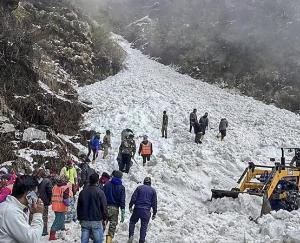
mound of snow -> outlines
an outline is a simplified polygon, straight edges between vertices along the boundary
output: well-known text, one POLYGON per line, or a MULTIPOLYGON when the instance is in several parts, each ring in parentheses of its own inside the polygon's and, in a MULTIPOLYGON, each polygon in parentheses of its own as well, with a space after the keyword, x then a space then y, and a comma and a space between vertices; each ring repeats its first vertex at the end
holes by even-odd
MULTIPOLYGON (((260 202, 245 195, 234 201, 229 199, 210 201, 212 188, 229 189, 236 186, 236 182, 250 161, 259 164, 269 164, 268 157, 280 158, 280 146, 300 146, 300 121, 299 116, 285 110, 266 105, 251 98, 228 92, 208 84, 181 74, 146 57, 137 50, 130 49, 129 44, 118 37, 124 49, 128 53, 126 70, 103 81, 77 89, 81 100, 89 100, 94 108, 85 114, 83 126, 87 129, 100 130, 110 129, 113 133, 112 142, 113 147, 109 159, 103 161, 100 154, 95 169, 100 172, 113 170, 118 168, 116 160, 121 132, 124 128, 130 128, 134 130, 139 145, 141 135, 147 134, 154 145, 154 155, 149 163, 143 168, 140 156, 136 158, 138 164, 134 164, 129 175, 124 175, 124 183, 127 195, 127 204, 134 190, 147 175, 151 176, 158 195, 158 214, 156 219, 150 222, 147 237, 147 243, 163 242, 168 243, 223 242, 299 242, 299 234, 300 216, 298 211, 291 213, 277 213, 265 216, 256 222, 249 220, 250 212, 257 210, 260 202), (198 117, 209 111, 210 127, 201 146, 194 143, 194 135, 188 132, 189 124, 188 117, 193 108, 198 108, 198 117), (229 122, 228 135, 223 143, 217 139, 219 120, 225 116, 229 122), (169 134, 168 139, 161 138, 161 120, 163 110, 167 110, 169 117, 169 134)), ((128 227, 130 215, 127 211, 125 222, 119 225, 113 242, 124 243, 128 237, 128 227)), ((77 225, 71 230, 74 239, 79 237, 80 232, 77 225)), ((135 237, 136 243, 138 238, 138 226, 135 237)))
POLYGON ((29 142, 36 140, 44 140, 48 139, 46 137, 46 132, 44 132, 40 130, 33 128, 28 128, 24 130, 23 136, 23 140, 29 142))

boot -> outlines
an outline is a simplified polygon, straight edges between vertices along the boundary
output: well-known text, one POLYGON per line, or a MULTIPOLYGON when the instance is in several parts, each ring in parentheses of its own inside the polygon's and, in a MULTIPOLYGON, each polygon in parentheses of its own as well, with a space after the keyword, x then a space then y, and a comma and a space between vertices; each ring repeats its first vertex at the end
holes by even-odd
POLYGON ((112 243, 112 237, 109 235, 107 235, 106 238, 106 243, 112 243))
POLYGON ((127 243, 133 243, 133 236, 130 236, 127 243))
POLYGON ((48 235, 47 228, 48 227, 43 227, 43 231, 42 236, 44 236, 48 235))
POLYGON ((50 234, 49 241, 56 240, 57 240, 56 235, 55 237, 56 232, 52 230, 51 229, 50 234))

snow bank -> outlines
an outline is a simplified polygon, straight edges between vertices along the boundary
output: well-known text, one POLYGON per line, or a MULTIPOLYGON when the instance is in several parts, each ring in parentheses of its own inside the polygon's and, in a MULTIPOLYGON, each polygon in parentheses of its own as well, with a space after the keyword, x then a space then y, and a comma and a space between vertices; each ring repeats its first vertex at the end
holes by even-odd
POLYGON ((40 130, 33 128, 28 128, 24 130, 23 136, 23 140, 29 142, 36 140, 44 140, 48 139, 46 137, 46 132, 44 132, 40 130))

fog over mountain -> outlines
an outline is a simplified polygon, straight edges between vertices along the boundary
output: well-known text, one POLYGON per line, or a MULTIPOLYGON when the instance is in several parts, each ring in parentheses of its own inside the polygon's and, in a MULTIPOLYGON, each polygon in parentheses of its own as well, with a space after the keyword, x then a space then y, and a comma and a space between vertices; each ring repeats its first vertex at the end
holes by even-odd
POLYGON ((254 0, 250 1, 232 0, 221 1, 217 0, 163 0, 159 1, 131 0, 85 0, 84 5, 89 13, 106 25, 107 29, 123 35, 131 42, 133 46, 152 56, 159 58, 160 62, 178 66, 179 71, 211 83, 216 83, 226 88, 236 88, 243 94, 255 97, 268 103, 274 103, 279 106, 294 111, 300 111, 300 83, 299 79, 300 73, 300 2, 293 0, 254 0))

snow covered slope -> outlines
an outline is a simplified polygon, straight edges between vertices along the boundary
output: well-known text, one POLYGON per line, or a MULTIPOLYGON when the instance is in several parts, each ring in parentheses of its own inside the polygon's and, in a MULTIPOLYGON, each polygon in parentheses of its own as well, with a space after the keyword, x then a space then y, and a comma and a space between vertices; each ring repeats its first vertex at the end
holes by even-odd
MULTIPOLYGON (((236 186, 236 181, 250 160, 256 163, 268 163, 269 157, 275 157, 279 160, 281 146, 300 146, 300 117, 288 111, 269 106, 250 98, 231 93, 181 74, 146 57, 137 50, 130 49, 129 44, 120 39, 120 43, 127 52, 127 69, 117 75, 92 85, 83 87, 78 90, 82 100, 90 100, 95 108, 85 114, 84 127, 103 132, 109 128, 113 134, 113 147, 110 158, 106 160, 98 159, 96 166, 99 172, 118 169, 116 160, 121 130, 125 128, 134 129, 138 145, 141 140, 140 136, 147 134, 154 145, 154 158, 144 169, 140 158, 136 157, 140 166, 134 164, 129 175, 124 175, 124 183, 127 188, 127 205, 133 191, 146 175, 153 177, 153 185, 158 193, 158 216, 150 225, 147 237, 148 243, 167 242, 179 243, 206 242, 300 242, 300 211, 290 213, 282 211, 265 216, 256 223, 248 219, 249 213, 256 210, 258 206, 257 200, 252 200, 247 195, 236 200, 226 199, 210 202, 211 188, 229 189, 236 186), (198 108, 198 116, 209 113, 210 128, 202 145, 196 145, 193 141, 195 136, 188 132, 188 117, 193 108, 198 108), (216 139, 218 124, 222 117, 228 118, 230 129, 224 143, 216 139), (163 109, 169 114, 169 139, 162 139, 160 129, 163 109)), ((129 216, 128 209, 125 222, 119 225, 117 234, 114 242, 124 243, 127 239, 129 216)), ((138 240, 138 229, 136 229, 136 240, 138 240)), ((74 238, 74 233, 71 237, 67 242, 74 238)), ((81 233, 77 229, 76 236, 81 233)))

